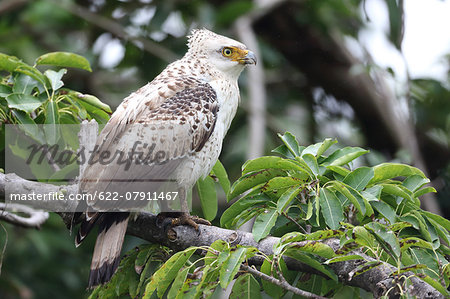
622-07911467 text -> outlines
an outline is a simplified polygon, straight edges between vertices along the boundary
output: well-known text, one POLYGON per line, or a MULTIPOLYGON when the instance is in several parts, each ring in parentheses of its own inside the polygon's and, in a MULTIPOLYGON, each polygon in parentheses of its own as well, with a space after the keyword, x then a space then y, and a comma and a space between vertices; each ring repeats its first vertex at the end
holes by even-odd
POLYGON ((117 192, 104 192, 94 193, 92 199, 93 200, 97 199, 103 201, 115 200, 115 201, 124 199, 128 201, 159 201, 157 200, 166 201, 172 201, 176 199, 178 195, 178 192, 147 192, 137 191, 135 192, 125 192, 124 194, 120 194, 117 192))

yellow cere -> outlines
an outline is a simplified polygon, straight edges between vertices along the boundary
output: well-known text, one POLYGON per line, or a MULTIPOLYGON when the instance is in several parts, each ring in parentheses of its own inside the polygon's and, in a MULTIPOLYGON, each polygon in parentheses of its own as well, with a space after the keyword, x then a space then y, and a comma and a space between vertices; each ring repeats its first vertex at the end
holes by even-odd
POLYGON ((236 47, 226 47, 222 49, 222 55, 225 57, 229 58, 233 61, 236 61, 240 63, 245 63, 244 59, 246 55, 247 55, 249 51, 248 50, 244 50, 236 47))

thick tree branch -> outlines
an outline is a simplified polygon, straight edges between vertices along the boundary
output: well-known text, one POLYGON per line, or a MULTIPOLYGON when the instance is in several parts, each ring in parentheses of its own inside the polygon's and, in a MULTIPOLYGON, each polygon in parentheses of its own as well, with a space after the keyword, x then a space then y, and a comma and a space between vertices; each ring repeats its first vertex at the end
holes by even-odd
MULTIPOLYGON (((176 251, 183 250, 191 246, 208 246, 217 240, 224 240, 234 245, 253 246, 266 255, 273 255, 273 246, 279 242, 279 238, 269 236, 258 242, 255 241, 252 234, 248 232, 236 231, 213 226, 199 225, 198 231, 188 226, 172 227, 168 224, 172 221, 168 219, 163 220, 149 213, 138 213, 129 222, 127 233, 153 243, 161 244, 169 247, 176 251)), ((328 266, 337 274, 340 281, 344 284, 361 288, 373 293, 376 298, 380 297, 390 289, 398 290, 394 278, 390 274, 398 269, 385 263, 362 274, 355 277, 348 276, 362 261, 351 261, 333 263, 328 266)), ((66 197, 70 194, 76 194, 77 190, 76 185, 66 186, 58 186, 28 181, 21 178, 14 174, 0 174, 0 198, 5 196, 5 185, 8 184, 8 190, 15 190, 24 194, 43 194, 47 192, 63 192, 66 197)), ((410 285, 407 292, 420 298, 445 298, 438 291, 409 272, 404 275, 410 277, 410 285)), ((284 259, 289 269, 297 271, 320 274, 308 266, 294 259, 286 257, 284 259)), ((332 238, 320 241, 326 244, 336 251, 340 248, 338 239, 332 238)), ((66 226, 70 227, 72 219, 72 213, 58 213, 62 218, 66 226)), ((250 259, 250 264, 260 265, 264 260, 260 257, 250 259)), ((375 259, 357 250, 356 254, 361 255, 366 261, 375 261, 375 259)), ((33 208, 42 208, 46 203, 33 201, 33 208)), ((397 291, 390 291, 389 297, 395 298, 397 291)), ((59 204, 72 203, 69 201, 58 201, 59 204)))

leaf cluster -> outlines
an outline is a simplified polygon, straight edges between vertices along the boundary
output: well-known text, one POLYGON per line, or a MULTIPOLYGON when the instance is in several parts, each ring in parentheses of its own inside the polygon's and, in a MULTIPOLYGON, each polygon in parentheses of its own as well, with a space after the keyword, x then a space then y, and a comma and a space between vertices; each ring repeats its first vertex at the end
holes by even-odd
MULTIPOLYGON (((329 296, 340 293, 359 298, 362 291, 345 285, 338 277, 331 264, 353 260, 358 261, 358 266, 347 274, 348 281, 370 270, 389 264, 393 266, 392 276, 400 292, 405 296, 412 275, 420 278, 441 292, 444 296, 448 296, 450 265, 444 257, 450 253, 449 242, 450 222, 444 218, 420 209, 420 196, 435 190, 426 185, 429 181, 419 169, 403 164, 385 163, 370 167, 351 168, 352 162, 367 151, 357 147, 337 148, 336 141, 329 139, 306 147, 300 146, 292 134, 279 135, 283 144, 274 150, 279 156, 267 156, 248 161, 242 166, 242 175, 231 187, 220 161, 212 172, 224 189, 229 200, 241 195, 223 214, 220 221, 222 227, 237 228, 254 217, 253 236, 257 242, 269 235, 282 237, 273 249, 273 255, 267 256, 254 247, 232 246, 221 239, 206 247, 192 247, 174 254, 159 268, 153 268, 153 273, 140 274, 132 269, 133 261, 124 260, 115 279, 121 284, 133 277, 128 284, 129 294, 133 296, 139 294, 148 299, 155 293, 157 297, 180 298, 210 297, 217 287, 225 288, 235 279, 231 298, 261 298, 261 290, 273 298, 280 298, 287 293, 286 288, 260 278, 264 274, 284 283, 318 295, 329 296), (323 275, 289 271, 282 257, 292 257, 323 275), (249 259, 257 256, 265 261, 255 270, 262 275, 246 272, 241 265, 247 265, 249 259), (333 248, 325 241, 331 238, 339 240, 339 249, 333 248), (132 274, 121 270, 128 264, 132 274)), ((199 192, 205 198, 209 195, 216 198, 214 179, 209 177, 198 184, 199 192)), ((100 288, 92 296, 115 286, 116 295, 126 293, 127 287, 121 287, 113 281, 109 284, 100 288)), ((213 220, 216 214, 206 213, 213 220)))
POLYGON ((35 60, 35 64, 31 66, 15 57, 0 53, 0 71, 5 71, 6 75, 0 77, 0 119, 2 123, 25 125, 27 134, 36 138, 37 124, 77 124, 86 119, 96 119, 100 124, 108 121, 111 108, 92 95, 83 94, 65 87, 62 78, 67 72, 67 67, 76 68, 91 71, 89 63, 85 58, 76 54, 65 52, 53 52, 42 55, 35 60), (48 69, 43 72, 38 68, 43 65, 57 66, 57 70, 48 69))

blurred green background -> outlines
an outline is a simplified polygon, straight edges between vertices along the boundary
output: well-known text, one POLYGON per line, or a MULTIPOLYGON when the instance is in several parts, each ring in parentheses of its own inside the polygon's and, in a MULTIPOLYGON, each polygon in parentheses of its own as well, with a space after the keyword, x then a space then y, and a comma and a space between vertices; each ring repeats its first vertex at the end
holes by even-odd
MULTIPOLYGON (((277 133, 292 132, 304 146, 327 137, 336 137, 341 145, 361 146, 372 151, 361 163, 372 165, 384 161, 396 161, 415 165, 427 173, 438 192, 436 196, 424 199, 423 207, 447 217, 450 213, 450 84, 449 78, 450 38, 448 31, 449 1, 354 0, 276 1, 207 1, 143 0, 139 1, 73 0, 1 0, 0 5, 0 52, 19 57, 31 65, 36 57, 51 51, 69 51, 82 55, 90 61, 93 71, 70 70, 64 78, 66 87, 96 96, 115 109, 122 99, 154 78, 170 62, 182 56, 186 50, 186 36, 192 28, 206 28, 241 41, 258 54, 258 66, 243 73, 240 80, 242 103, 224 143, 221 159, 233 182, 239 175, 240 167, 247 159, 266 154, 279 143, 277 133)), ((75 249, 73 239, 57 215, 52 215, 39 231, 23 229, 3 223, 0 229, 0 246, 3 250, 0 284, 0 298, 75 298, 88 296, 85 290, 94 235, 81 248, 75 249)), ((128 237, 123 250, 129 249, 142 241, 128 237)))

